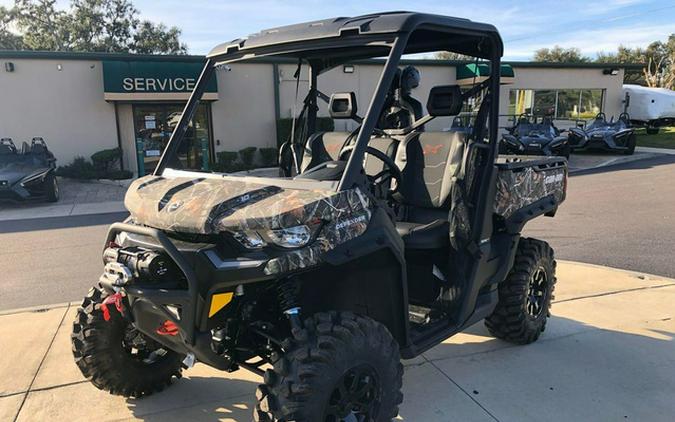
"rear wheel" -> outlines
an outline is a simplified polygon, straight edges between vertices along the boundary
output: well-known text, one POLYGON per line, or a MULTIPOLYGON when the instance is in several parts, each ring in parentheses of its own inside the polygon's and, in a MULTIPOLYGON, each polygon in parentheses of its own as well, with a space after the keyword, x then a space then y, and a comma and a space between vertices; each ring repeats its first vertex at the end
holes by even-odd
POLYGON ((50 202, 58 202, 60 193, 57 179, 54 174, 50 174, 46 176, 44 183, 46 191, 47 201, 50 202))
POLYGON ((646 131, 646 133, 650 135, 654 135, 659 133, 659 127, 651 126, 647 126, 646 131))
POLYGON ((254 414, 255 421, 305 421, 309 422, 370 421, 389 421, 398 414, 398 406, 402 400, 401 390, 403 369, 400 360, 398 344, 383 325, 369 318, 345 312, 318 313, 305 321, 304 328, 284 343, 285 354, 278 358, 273 369, 267 371, 264 378, 264 384, 259 386, 256 394, 258 401, 254 414))
POLYGON ((519 242, 518 248, 513 267, 506 279, 499 286, 499 302, 495 310, 484 322, 491 334, 498 338, 517 344, 527 344, 536 341, 545 328, 551 305, 556 280, 555 275, 556 262, 551 247, 545 242, 534 239, 522 238, 519 242))
POLYGON ((85 298, 77 313, 71 337, 73 354, 77 365, 85 377, 99 389, 127 397, 141 397, 160 391, 172 383, 174 378, 180 378, 181 374, 183 356, 164 348, 158 343, 138 331, 114 309, 114 305, 108 305, 110 312, 110 320, 105 322, 100 305, 108 294, 100 288, 94 286, 85 298))

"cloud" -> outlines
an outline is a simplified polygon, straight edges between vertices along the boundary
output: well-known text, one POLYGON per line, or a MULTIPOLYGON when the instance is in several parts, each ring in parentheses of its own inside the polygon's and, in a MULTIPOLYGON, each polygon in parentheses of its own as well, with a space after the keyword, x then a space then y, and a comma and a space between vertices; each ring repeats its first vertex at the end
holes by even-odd
POLYGON ((653 41, 666 39, 675 29, 672 24, 652 25, 643 24, 636 26, 625 26, 609 28, 578 30, 566 35, 556 37, 553 42, 547 43, 534 39, 530 42, 513 45, 506 44, 506 56, 519 59, 531 58, 535 50, 544 47, 553 47, 555 44, 565 48, 578 47, 582 54, 593 57, 599 52, 614 52, 620 44, 629 47, 644 47, 653 41))

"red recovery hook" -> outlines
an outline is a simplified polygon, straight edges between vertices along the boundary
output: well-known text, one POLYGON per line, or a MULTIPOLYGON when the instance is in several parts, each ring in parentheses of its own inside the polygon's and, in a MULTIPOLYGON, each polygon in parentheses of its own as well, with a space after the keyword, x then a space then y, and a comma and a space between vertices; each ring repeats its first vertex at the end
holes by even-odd
POLYGON ((121 292, 118 292, 106 297, 100 306, 105 321, 110 321, 110 313, 108 307, 108 305, 114 304, 118 312, 123 316, 124 314, 124 306, 122 301, 124 297, 121 292))

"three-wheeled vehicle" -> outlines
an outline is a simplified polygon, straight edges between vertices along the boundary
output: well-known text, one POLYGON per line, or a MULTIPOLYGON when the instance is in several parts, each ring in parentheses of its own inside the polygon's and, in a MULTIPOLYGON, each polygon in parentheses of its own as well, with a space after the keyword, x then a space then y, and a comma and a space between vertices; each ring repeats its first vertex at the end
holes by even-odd
MULTIPOLYGON (((566 159, 557 157, 498 157, 499 72, 503 44, 494 26, 451 17, 405 12, 391 12, 348 18, 336 18, 272 29, 217 46, 209 53, 202 74, 154 174, 133 182, 124 199, 131 218, 110 227, 103 249, 104 273, 83 301, 73 326, 72 343, 75 360, 84 375, 97 387, 119 395, 140 397, 161 390, 195 361, 229 372, 243 367, 262 376, 253 417, 259 421, 383 421, 396 417, 402 398, 402 359, 411 359, 482 319, 494 336, 519 344, 534 342, 545 329, 556 279, 553 252, 546 242, 519 236, 527 220, 553 214, 564 199, 567 176, 566 159), (282 149, 282 178, 210 173, 189 168, 180 146, 206 85, 220 69, 247 72, 240 63, 263 57, 283 58, 285 75, 294 75, 294 91, 305 96, 294 116, 290 139, 282 149), (404 72, 399 70, 403 54, 429 53, 442 50, 473 56, 490 63, 490 78, 463 92, 455 84, 430 88, 423 116, 401 103, 404 72), (322 81, 331 80, 331 70, 360 59, 383 57, 376 86, 360 90, 361 81, 344 82, 344 91, 322 93, 322 81), (471 131, 444 131, 469 99, 479 98, 471 131), (348 131, 317 132, 317 115, 325 114, 352 125, 348 131), (366 100, 366 107, 357 107, 357 99, 366 100)), ((249 136, 262 133, 253 118, 249 136)), ((253 115, 259 110, 249 102, 253 115)))
POLYGON ((555 126, 552 119, 548 116, 534 116, 520 115, 513 127, 507 129, 507 133, 503 134, 500 146, 500 153, 506 154, 527 155, 544 155, 548 156, 552 155, 563 156, 569 159, 570 149, 568 142, 568 135, 563 135, 561 131, 555 126))
POLYGON ((588 126, 571 128, 569 131, 569 145, 573 151, 596 150, 613 151, 620 152, 627 155, 633 155, 637 141, 635 131, 630 122, 630 116, 626 113, 622 113, 615 122, 614 117, 608 122, 604 113, 599 113, 588 126))
POLYGON ((37 198, 44 199, 50 202, 56 202, 59 198, 59 186, 55 175, 56 161, 54 156, 48 149, 45 141, 40 137, 36 137, 31 140, 31 145, 24 141, 20 150, 16 147, 11 138, 0 138, 0 200, 9 200, 18 201, 37 198))

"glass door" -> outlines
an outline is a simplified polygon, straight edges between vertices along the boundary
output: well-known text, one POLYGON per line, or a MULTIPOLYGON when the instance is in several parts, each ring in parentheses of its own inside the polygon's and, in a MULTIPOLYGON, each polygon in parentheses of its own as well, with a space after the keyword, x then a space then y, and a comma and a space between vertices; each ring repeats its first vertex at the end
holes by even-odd
MULTIPOLYGON (((167 104, 137 104, 133 106, 134 125, 138 163, 138 170, 139 176, 151 173, 155 169, 172 133, 182 114, 184 104, 165 103, 167 104)), ((202 103, 198 107, 186 133, 186 138, 181 144, 181 149, 178 153, 181 163, 185 169, 193 169, 208 170, 209 160, 209 151, 211 143, 210 128, 210 108, 208 103, 202 103)))

